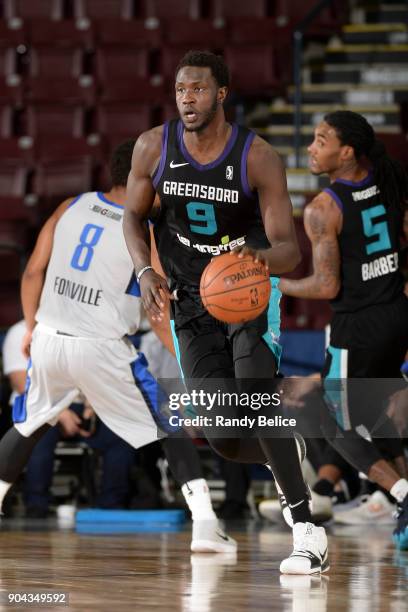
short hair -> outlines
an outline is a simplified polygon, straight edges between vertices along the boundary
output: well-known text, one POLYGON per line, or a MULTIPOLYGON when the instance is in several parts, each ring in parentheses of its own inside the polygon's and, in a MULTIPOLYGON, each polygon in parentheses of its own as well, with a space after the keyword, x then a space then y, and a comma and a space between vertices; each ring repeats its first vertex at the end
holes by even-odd
POLYGON ((212 75, 219 87, 229 87, 230 81, 230 77, 229 70, 222 56, 207 51, 189 50, 180 61, 176 69, 175 75, 177 76, 178 72, 184 67, 188 66, 197 67, 209 67, 212 75))
POLYGON ((129 139, 116 147, 111 155, 110 164, 110 172, 112 184, 113 187, 120 187, 118 186, 126 187, 129 173, 131 169, 131 164, 133 152, 136 140, 134 139, 129 139))

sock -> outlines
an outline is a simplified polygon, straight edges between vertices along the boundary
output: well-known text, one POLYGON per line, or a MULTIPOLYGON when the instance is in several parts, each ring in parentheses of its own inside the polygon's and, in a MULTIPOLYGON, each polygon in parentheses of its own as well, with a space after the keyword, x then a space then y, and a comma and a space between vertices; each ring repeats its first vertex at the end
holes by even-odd
POLYGON ((182 492, 192 515, 192 520, 215 520, 217 518, 213 509, 209 491, 207 483, 205 479, 201 478, 186 482, 182 487, 182 492))
POLYGON ((289 506, 294 524, 298 522, 306 523, 307 522, 313 522, 309 506, 309 499, 307 496, 295 504, 289 504, 289 506))
POLYGON ((1 515, 1 510, 4 498, 12 485, 12 483, 9 483, 2 480, 0 480, 0 513, 1 515))
POLYGON ((313 488, 313 491, 320 495, 332 497, 334 491, 334 487, 333 483, 328 480, 323 478, 317 481, 313 488))
POLYGON ((398 503, 401 503, 408 494, 408 482, 406 479, 402 478, 396 482, 393 486, 390 491, 391 495, 395 498, 398 503))

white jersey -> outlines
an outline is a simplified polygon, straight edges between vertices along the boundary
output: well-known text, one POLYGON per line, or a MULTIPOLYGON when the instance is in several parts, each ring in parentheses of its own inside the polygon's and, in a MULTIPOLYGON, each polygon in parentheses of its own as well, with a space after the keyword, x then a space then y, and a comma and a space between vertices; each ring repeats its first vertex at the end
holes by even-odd
POLYGON ((123 214, 124 210, 122 206, 110 201, 100 192, 92 192, 83 194, 74 200, 56 224, 53 247, 39 306, 36 316, 38 322, 65 333, 83 337, 119 338, 127 334, 134 334, 139 326, 141 307, 140 290, 134 274, 133 264, 126 246, 122 228, 123 214))

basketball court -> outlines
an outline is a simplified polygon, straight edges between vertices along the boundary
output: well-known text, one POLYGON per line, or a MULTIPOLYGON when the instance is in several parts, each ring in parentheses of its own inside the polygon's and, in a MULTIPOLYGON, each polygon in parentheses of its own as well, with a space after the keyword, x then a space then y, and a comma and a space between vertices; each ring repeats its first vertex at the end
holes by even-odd
MULTIPOLYGON (((266 526, 261 523, 231 523, 229 533, 239 541, 238 555, 189 554, 190 530, 189 523, 179 532, 120 535, 82 535, 70 530, 61 530, 52 521, 32 523, 10 519, 2 525, 2 534, 0 582, 2 594, 27 591, 65 593, 69 598, 69 606, 52 606, 53 610, 62 609, 79 611, 90 610, 160 610, 206 612, 263 610, 303 612, 381 611, 404 612, 407 608, 408 572, 408 556, 395 550, 390 538, 390 527, 332 527, 329 531, 331 570, 321 576, 299 576, 279 575, 279 563, 291 548, 291 534, 284 526, 266 526)), ((1 610, 22 609, 17 606, 5 604, 2 598, 1 610)), ((26 608, 41 609, 30 603, 26 608)))

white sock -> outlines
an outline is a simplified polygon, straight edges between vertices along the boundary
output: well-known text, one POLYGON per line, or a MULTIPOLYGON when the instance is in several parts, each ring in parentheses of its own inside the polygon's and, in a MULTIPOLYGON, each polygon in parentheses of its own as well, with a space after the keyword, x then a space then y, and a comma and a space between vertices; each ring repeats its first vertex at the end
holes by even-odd
POLYGON ((390 491, 391 495, 395 498, 397 502, 401 503, 408 494, 408 481, 404 478, 402 478, 396 482, 393 486, 390 491))
POLYGON ((4 498, 8 491, 12 485, 12 483, 8 483, 4 481, 0 480, 0 514, 1 512, 2 506, 4 498))
POLYGON ((182 492, 192 515, 192 520, 214 520, 217 518, 213 509, 208 486, 205 479, 194 479, 196 480, 189 481, 182 486, 182 492))

